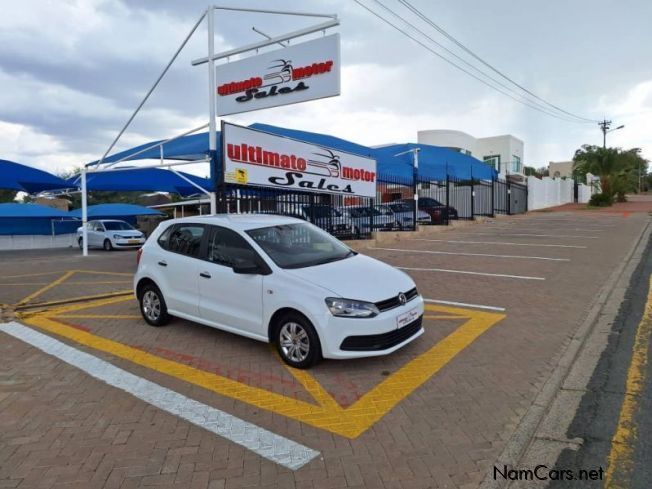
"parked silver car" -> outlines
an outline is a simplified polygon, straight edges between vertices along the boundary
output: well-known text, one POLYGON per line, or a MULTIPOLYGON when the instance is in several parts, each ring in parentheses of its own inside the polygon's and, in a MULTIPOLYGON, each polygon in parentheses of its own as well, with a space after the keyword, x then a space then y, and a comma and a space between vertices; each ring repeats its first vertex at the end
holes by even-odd
POLYGON ((355 228, 356 235, 367 234, 372 231, 387 231, 399 229, 399 224, 393 215, 383 214, 374 207, 361 207, 350 207, 340 208, 339 210, 344 216, 348 217, 353 224, 355 228))
MULTIPOLYGON (((139 248, 145 243, 146 239, 145 235, 126 222, 119 220, 94 220, 87 222, 87 231, 88 247, 100 247, 107 251, 114 249, 139 248)), ((77 231, 79 248, 83 248, 83 229, 81 226, 77 231)))
MULTIPOLYGON (((379 204, 374 207, 383 215, 391 216, 397 221, 399 229, 409 229, 413 227, 413 210, 409 205, 402 202, 395 202, 387 204, 379 204)), ((429 214, 421 210, 417 211, 417 224, 431 224, 431 218, 429 214)))

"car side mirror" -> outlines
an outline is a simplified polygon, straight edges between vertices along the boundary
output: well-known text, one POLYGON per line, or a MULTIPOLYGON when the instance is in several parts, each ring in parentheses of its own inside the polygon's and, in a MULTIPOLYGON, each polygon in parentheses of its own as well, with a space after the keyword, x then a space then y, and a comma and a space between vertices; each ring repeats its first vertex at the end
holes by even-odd
POLYGON ((255 258, 244 258, 240 259, 239 263, 232 267, 234 273, 240 274, 263 275, 268 275, 271 271, 266 264, 261 263, 260 261, 255 258))
POLYGON ((233 272, 237 274, 251 274, 255 275, 262 274, 262 269, 257 264, 253 263, 248 263, 239 265, 233 267, 233 272))

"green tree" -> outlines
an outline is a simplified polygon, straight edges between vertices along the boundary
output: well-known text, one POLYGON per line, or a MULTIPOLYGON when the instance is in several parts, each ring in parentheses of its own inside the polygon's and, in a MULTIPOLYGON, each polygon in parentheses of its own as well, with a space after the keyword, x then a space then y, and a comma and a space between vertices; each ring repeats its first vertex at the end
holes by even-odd
POLYGON ((575 178, 584 178, 588 172, 600 178, 601 192, 611 198, 615 197, 619 201, 624 201, 626 193, 637 192, 639 187, 639 176, 647 174, 647 160, 641 156, 641 151, 638 147, 627 150, 616 148, 605 148, 589 145, 585 145, 577 150, 573 159, 574 163, 573 172, 575 178))

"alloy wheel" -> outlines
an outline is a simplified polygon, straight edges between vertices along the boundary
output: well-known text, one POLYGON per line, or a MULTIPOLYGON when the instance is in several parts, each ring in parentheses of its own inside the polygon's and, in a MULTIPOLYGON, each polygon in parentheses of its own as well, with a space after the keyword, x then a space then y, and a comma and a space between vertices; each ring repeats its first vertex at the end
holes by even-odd
POLYGON ((281 327, 280 334, 280 345, 283 355, 290 360, 294 362, 302 362, 308 357, 310 350, 310 341, 306 330, 299 324, 295 322, 288 322, 281 327))
POLYGON ((149 320, 154 322, 158 320, 161 314, 161 302, 159 297, 153 290, 147 290, 143 296, 142 301, 142 307, 143 313, 149 320))

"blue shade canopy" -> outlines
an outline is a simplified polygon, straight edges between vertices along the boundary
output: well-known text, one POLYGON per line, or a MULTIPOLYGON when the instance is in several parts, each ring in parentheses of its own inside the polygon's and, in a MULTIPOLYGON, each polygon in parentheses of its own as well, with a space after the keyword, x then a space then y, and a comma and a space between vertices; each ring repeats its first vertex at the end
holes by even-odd
MULTIPOLYGON (((88 206, 87 211, 89 219, 106 218, 116 218, 147 215, 164 215, 164 213, 142 206, 130 204, 123 204, 101 204, 88 206)), ((81 218, 82 209, 77 209, 65 214, 69 216, 81 218)))
MULTIPOLYGON (((392 178, 411 179, 413 172, 412 154, 408 153, 398 156, 396 154, 416 148, 420 148, 419 161, 419 178, 442 181, 447 175, 462 179, 490 179, 496 176, 496 171, 484 163, 470 156, 442 147, 411 143, 392 145, 379 148, 372 148, 330 135, 291 129, 264 124, 257 123, 250 126, 250 128, 319 145, 329 148, 376 159, 379 179, 392 178)), ((208 132, 182 137, 164 144, 164 159, 193 161, 207 158, 209 142, 208 132)), ((116 154, 106 159, 105 162, 114 162, 125 158, 130 160, 149 159, 159 159, 161 155, 159 147, 155 147, 138 154, 142 150, 158 143, 154 141, 116 154)), ((218 133, 218 155, 221 154, 221 141, 218 133)))
POLYGON ((0 159, 0 189, 4 189, 22 191, 32 194, 48 190, 62 189, 68 186, 65 181, 47 172, 11 161, 0 159))
MULTIPOLYGON (((497 172, 490 166, 470 156, 443 147, 420 144, 409 143, 386 146, 377 149, 377 154, 388 156, 419 148, 419 176, 434 179, 445 179, 447 175, 460 179, 469 179, 490 180, 496 176, 497 172)), ((407 164, 412 165, 412 153, 407 153, 397 157, 407 164)))
MULTIPOLYGON (((87 187, 89 191, 157 191, 175 193, 185 196, 201 193, 201 191, 172 171, 155 168, 134 170, 117 170, 97 173, 89 172, 87 176, 87 187)), ((210 191, 212 184, 210 180, 185 173, 178 172, 205 190, 210 191)), ((76 176, 68 179, 66 187, 80 187, 80 177, 76 176)))
MULTIPOLYGON (((209 141, 208 132, 185 136, 163 144, 163 155, 164 159, 191 161, 201 160, 207 158, 209 150, 209 141)), ((154 147, 143 151, 145 149, 158 144, 165 140, 162 140, 149 142, 144 144, 112 155, 104 159, 103 163, 112 163, 123 160, 161 159, 161 150, 159 146, 154 147)), ((220 140, 218 132, 217 138, 219 151, 220 140)), ((99 160, 88 164, 90 165, 96 165, 99 160)))
POLYGON ((0 218, 59 218, 70 217, 69 213, 52 207, 31 203, 27 204, 15 203, 2 203, 0 206, 0 218))

